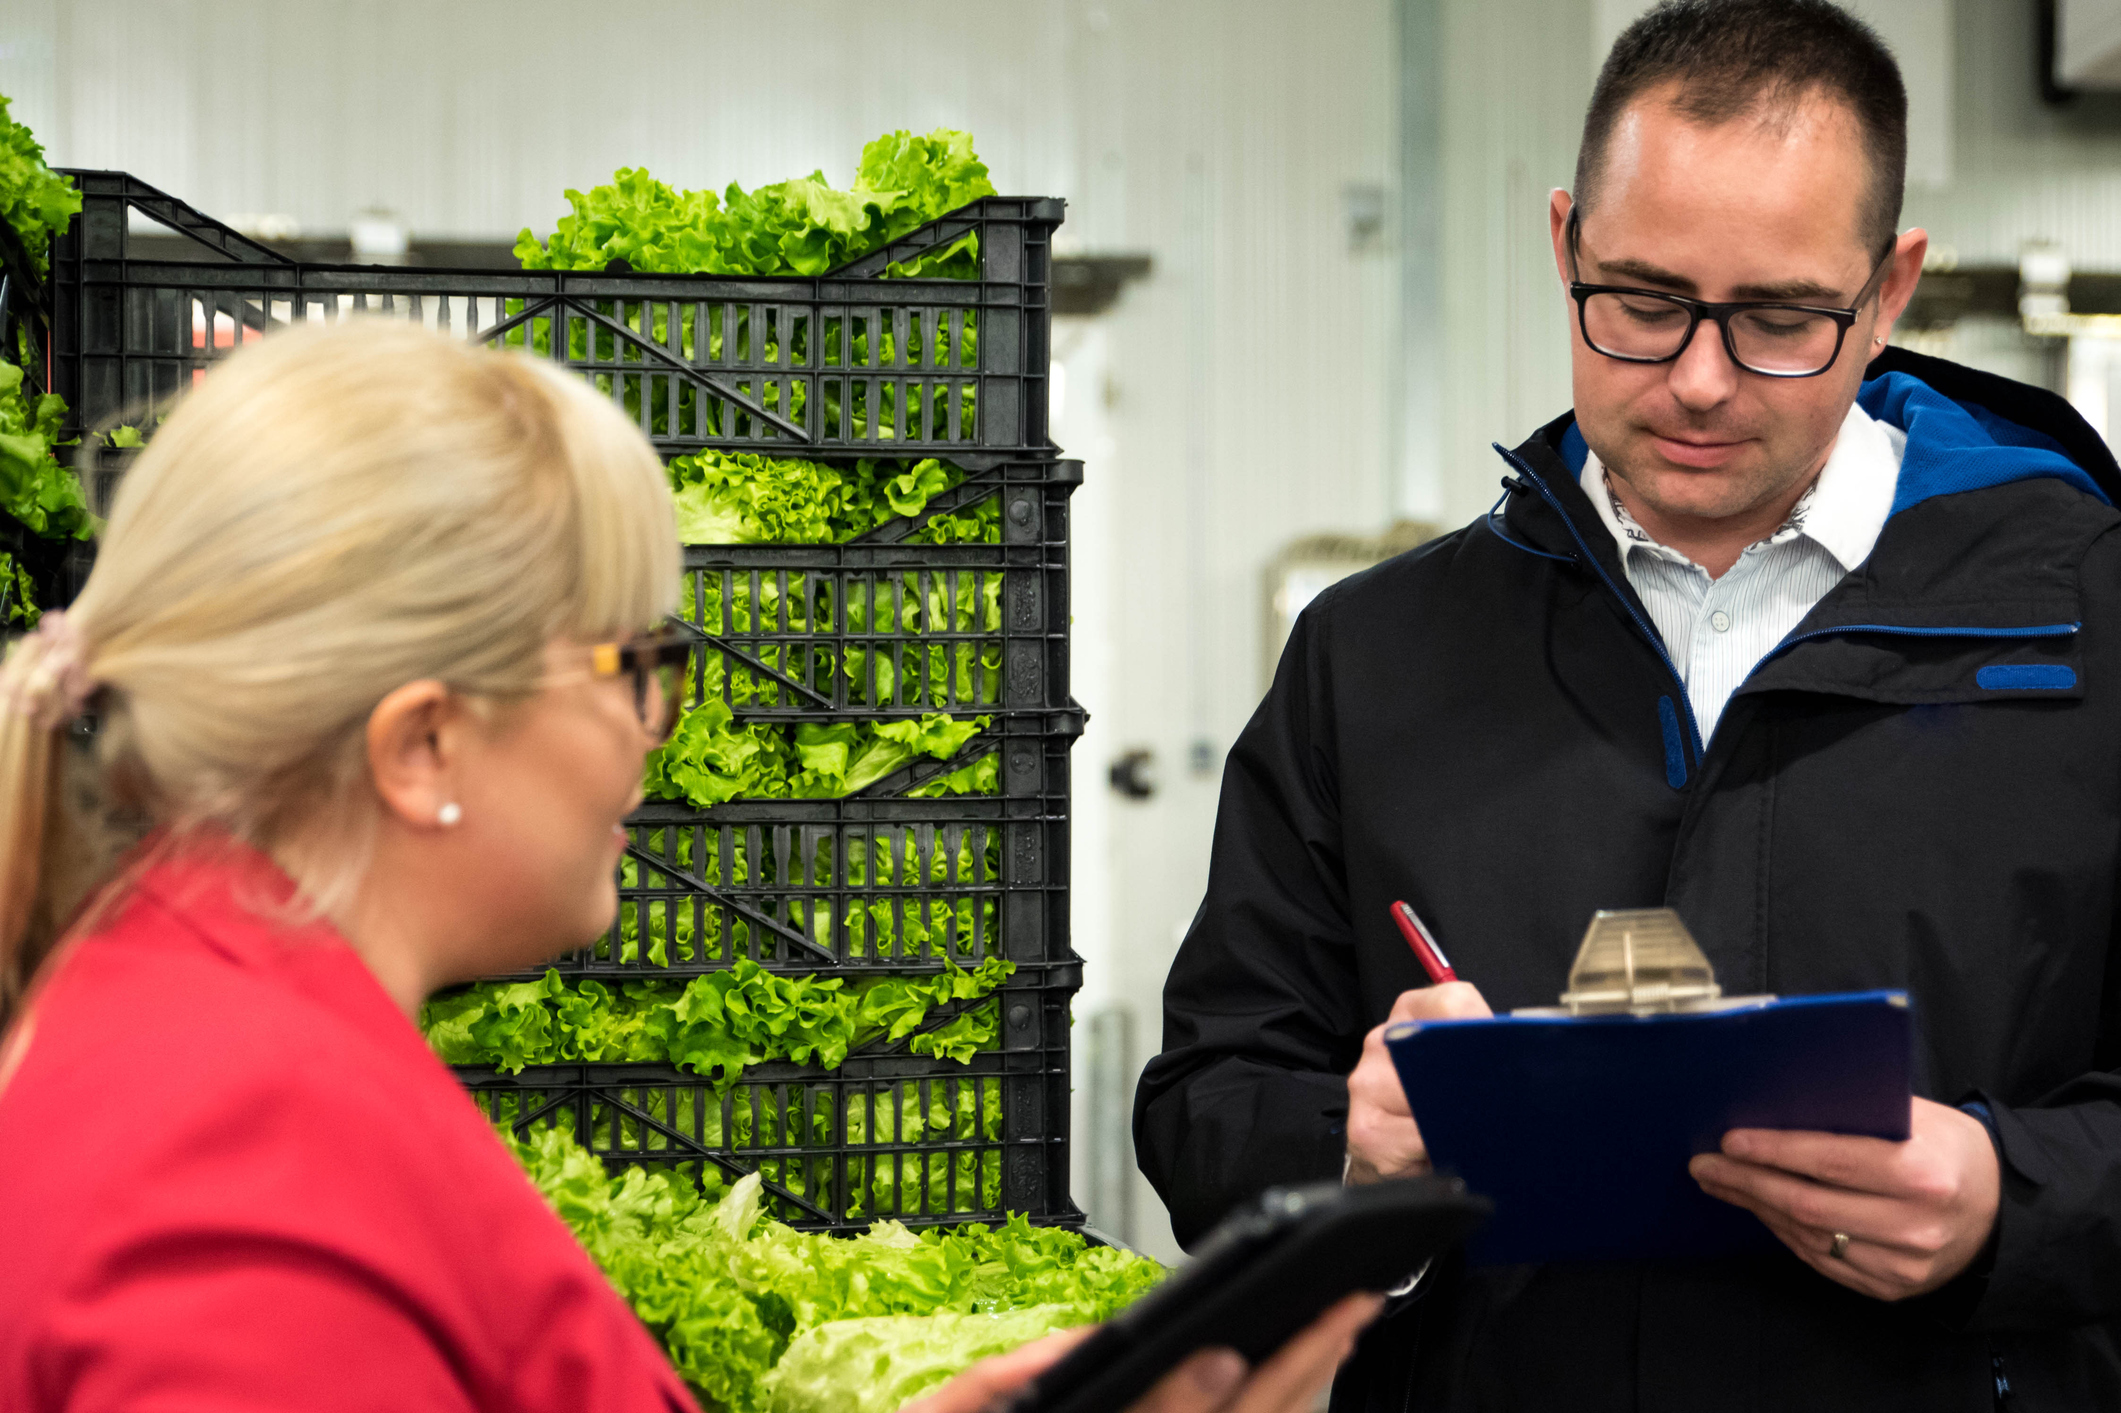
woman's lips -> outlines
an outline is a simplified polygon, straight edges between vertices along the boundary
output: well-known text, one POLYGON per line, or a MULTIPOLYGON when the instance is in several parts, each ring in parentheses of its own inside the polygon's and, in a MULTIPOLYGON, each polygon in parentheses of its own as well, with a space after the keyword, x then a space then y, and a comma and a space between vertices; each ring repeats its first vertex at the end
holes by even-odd
POLYGON ((1652 439, 1660 454, 1670 463, 1696 469, 1714 469, 1728 463, 1746 443, 1742 441, 1681 440, 1653 434, 1652 439))

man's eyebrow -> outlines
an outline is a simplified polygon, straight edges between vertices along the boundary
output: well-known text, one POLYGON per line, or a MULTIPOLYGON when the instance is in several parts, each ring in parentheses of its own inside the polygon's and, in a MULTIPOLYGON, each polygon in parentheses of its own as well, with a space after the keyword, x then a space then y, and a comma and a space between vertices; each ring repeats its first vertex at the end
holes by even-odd
POLYGON ((1813 280, 1796 279, 1784 281, 1735 286, 1731 292, 1735 301, 1783 301, 1818 305, 1841 306, 1848 297, 1842 289, 1825 286, 1813 280))
POLYGON ((1595 261, 1605 277, 1601 283, 1612 283, 1627 280, 1692 296, 1698 293, 1698 285, 1691 279, 1641 260, 1623 259, 1614 261, 1595 261))
MULTIPOLYGON (((1806 278, 1735 286, 1730 294, 1733 301, 1772 301, 1836 305, 1847 296, 1843 291, 1806 278)), ((1698 295, 1699 286, 1692 279, 1639 260, 1594 261, 1605 276, 1603 283, 1630 281, 1691 296, 1698 295)))

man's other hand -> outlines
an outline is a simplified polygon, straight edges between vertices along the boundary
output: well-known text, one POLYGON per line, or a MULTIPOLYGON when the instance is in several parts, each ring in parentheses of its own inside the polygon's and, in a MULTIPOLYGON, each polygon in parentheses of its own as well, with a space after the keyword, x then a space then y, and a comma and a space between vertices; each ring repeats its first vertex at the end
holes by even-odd
POLYGON ((1387 1027, 1408 1020, 1472 1019, 1491 1017, 1491 1010, 1476 987, 1462 980, 1406 991, 1397 998, 1387 1020, 1367 1033, 1360 1062, 1348 1078, 1349 1106, 1347 1125, 1347 1182, 1361 1184, 1424 1173, 1431 1169, 1428 1154, 1383 1038, 1387 1027))
POLYGON ((1915 1098, 1908 1139, 1903 1142, 1800 1131, 1734 1130, 1724 1136, 1721 1153, 1696 1155, 1689 1171, 1708 1194, 1752 1211, 1798 1256, 1830 1279, 1880 1300, 1899 1300, 1938 1289, 1966 1269, 1986 1244, 1999 1210, 2000 1176, 1994 1145, 1984 1124, 1959 1109, 1915 1098), (1836 1232, 1850 1237, 1842 1257, 1832 1255, 1836 1232))

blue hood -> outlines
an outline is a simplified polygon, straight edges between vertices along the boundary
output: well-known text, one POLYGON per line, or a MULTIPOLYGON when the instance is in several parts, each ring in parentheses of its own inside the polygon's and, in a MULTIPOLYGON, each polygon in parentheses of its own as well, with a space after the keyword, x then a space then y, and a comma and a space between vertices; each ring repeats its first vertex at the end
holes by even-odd
MULTIPOLYGON (((2087 472, 2074 462, 2055 439, 2007 420, 1977 404, 1956 402, 1909 373, 1894 371, 1862 384, 1856 402, 1869 416, 1904 431, 1908 438, 1891 515, 1934 497, 2045 477, 2058 479, 2107 505, 2114 503, 2087 472)), ((1580 475, 1589 449, 1573 419, 1562 434, 1559 451, 1572 473, 1580 475)))
POLYGON ((2071 460, 2054 438, 2011 422, 1978 405, 1953 401, 1909 373, 1891 372, 1863 384, 1856 402, 1872 418, 1903 430, 1908 438, 1891 515, 1930 498, 2047 476, 2060 480, 2108 505, 2112 503, 2088 473, 2071 460))

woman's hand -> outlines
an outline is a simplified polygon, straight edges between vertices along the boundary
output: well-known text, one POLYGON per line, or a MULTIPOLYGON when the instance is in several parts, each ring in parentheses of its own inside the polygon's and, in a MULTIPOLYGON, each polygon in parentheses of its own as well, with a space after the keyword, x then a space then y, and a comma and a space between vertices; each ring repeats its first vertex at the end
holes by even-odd
MULTIPOLYGON (((1227 1349, 1201 1350, 1173 1370, 1125 1413, 1305 1413, 1349 1353, 1358 1334, 1374 1317, 1384 1301, 1381 1296, 1358 1294, 1343 1299, 1257 1369, 1250 1372, 1241 1357, 1227 1349)), ((1004 1407, 1010 1398, 1092 1332, 1088 1327, 1059 1333, 975 1365, 933 1393, 904 1406, 900 1413, 986 1413, 1004 1407)))

